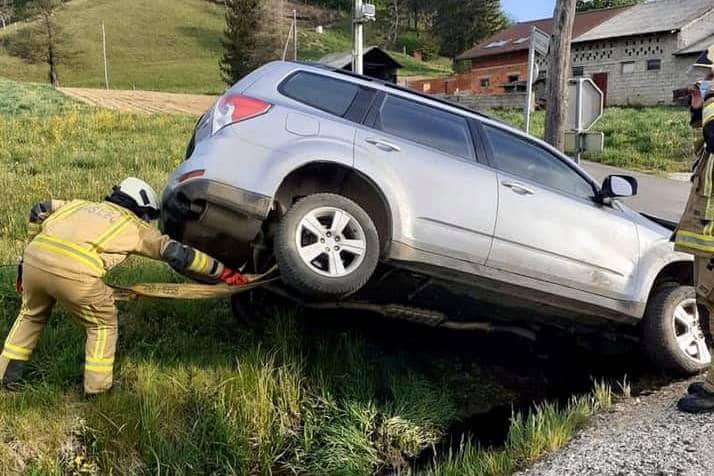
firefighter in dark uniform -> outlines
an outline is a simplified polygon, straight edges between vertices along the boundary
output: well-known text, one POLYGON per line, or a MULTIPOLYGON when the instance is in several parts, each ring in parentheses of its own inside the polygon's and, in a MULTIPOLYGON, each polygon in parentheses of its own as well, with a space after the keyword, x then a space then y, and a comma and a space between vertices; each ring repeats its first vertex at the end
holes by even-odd
MULTIPOLYGON (((694 276, 698 303, 707 309, 710 316, 714 317, 714 154, 714 67, 714 45, 700 56, 693 67, 702 72, 703 79, 697 82, 692 90, 691 113, 695 136, 696 160, 693 171, 692 187, 686 209, 675 234, 675 250, 695 255, 695 271, 694 276)), ((690 385, 688 396, 679 401, 678 408, 684 412, 697 413, 714 412, 714 362, 709 371, 706 381, 690 385)))

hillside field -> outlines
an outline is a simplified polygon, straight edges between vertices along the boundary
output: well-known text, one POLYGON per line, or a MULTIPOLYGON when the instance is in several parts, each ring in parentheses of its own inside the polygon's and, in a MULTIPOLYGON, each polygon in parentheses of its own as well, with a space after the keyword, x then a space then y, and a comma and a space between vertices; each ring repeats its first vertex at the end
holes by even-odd
MULTIPOLYGON (((70 40, 67 45, 74 56, 69 63, 59 65, 59 77, 61 86, 104 88, 104 75, 102 55, 101 23, 105 22, 110 85, 113 89, 135 89, 206 94, 218 94, 226 87, 220 77, 219 62, 222 53, 221 38, 224 25, 223 6, 204 0, 71 0, 57 12, 58 22, 62 24, 70 40)), ((328 53, 351 50, 349 23, 342 20, 319 36, 312 27, 301 27, 299 38, 299 60, 315 60, 328 53)), ((47 67, 43 64, 31 64, 9 55, 2 45, 12 41, 17 29, 25 28, 25 24, 19 22, 0 32, 0 77, 23 81, 45 82, 47 77, 47 67)), ((430 63, 418 62, 406 55, 394 52, 395 58, 405 67, 400 71, 401 76, 447 75, 452 68, 449 60, 441 60, 430 63)))

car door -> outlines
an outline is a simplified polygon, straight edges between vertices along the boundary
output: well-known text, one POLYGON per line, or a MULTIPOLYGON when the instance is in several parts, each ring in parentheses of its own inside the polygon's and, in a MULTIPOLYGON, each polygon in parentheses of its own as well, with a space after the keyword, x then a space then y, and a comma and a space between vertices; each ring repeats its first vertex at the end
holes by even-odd
POLYGON ((367 117, 364 127, 358 127, 355 138, 355 167, 372 178, 388 194, 398 220, 395 220, 394 240, 421 250, 480 264, 485 264, 491 245, 496 219, 497 195, 497 179, 495 171, 478 163, 473 131, 466 117, 401 96, 381 94, 367 117))
POLYGON ((639 255, 639 240, 636 227, 616 204, 604 206, 593 198, 596 192, 592 183, 562 158, 537 143, 493 125, 484 124, 481 128, 489 151, 489 161, 498 170, 499 192, 499 207, 492 251, 488 261, 490 266, 533 278, 616 299, 626 299, 631 293, 639 255))

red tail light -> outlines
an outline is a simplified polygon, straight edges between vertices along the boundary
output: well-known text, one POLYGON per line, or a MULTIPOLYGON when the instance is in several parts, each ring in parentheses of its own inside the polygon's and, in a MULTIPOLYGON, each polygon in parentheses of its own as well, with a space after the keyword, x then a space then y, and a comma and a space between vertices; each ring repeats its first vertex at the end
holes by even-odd
POLYGON ((231 124, 251 119, 264 114, 268 112, 272 106, 270 103, 248 96, 228 93, 220 98, 216 105, 213 116, 213 132, 214 134, 224 127, 231 124))

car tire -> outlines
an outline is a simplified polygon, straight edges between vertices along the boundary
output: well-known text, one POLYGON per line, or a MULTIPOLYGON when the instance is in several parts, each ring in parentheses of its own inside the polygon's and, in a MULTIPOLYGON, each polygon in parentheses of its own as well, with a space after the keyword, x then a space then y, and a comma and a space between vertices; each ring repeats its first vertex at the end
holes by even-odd
POLYGON ((328 193, 309 195, 295 203, 282 218, 277 228, 274 243, 275 256, 284 283, 303 295, 323 299, 339 299, 356 292, 364 286, 372 275, 378 263, 380 251, 378 232, 371 218, 358 204, 342 196, 328 193))
POLYGON ((691 286, 685 286, 675 283, 668 283, 658 287, 650 298, 642 324, 643 340, 646 352, 654 364, 660 369, 680 375, 693 375, 701 373, 709 367, 711 359, 697 306, 695 289, 691 286), (691 346, 685 343, 691 334, 691 346))

